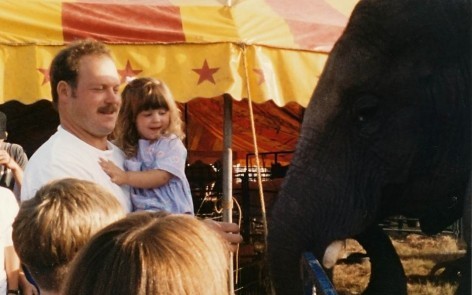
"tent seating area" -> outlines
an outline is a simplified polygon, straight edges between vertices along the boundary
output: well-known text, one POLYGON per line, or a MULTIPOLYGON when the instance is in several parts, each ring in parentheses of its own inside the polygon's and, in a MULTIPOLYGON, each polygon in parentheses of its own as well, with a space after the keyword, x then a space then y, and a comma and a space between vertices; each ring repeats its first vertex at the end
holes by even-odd
MULTIPOLYGON (((246 155, 246 166, 238 169, 234 168, 233 175, 232 192, 233 196, 233 219, 237 220, 241 214, 242 220, 241 230, 246 242, 250 242, 254 236, 258 240, 262 234, 261 230, 262 218, 262 208, 256 169, 254 166, 254 154, 250 153, 246 155)), ((186 167, 186 174, 191 188, 194 204, 195 212, 197 216, 216 219, 221 218, 222 184, 223 174, 222 176, 221 162, 217 161, 211 164, 198 160, 186 167)), ((263 167, 260 168, 261 172, 261 182, 266 212, 269 212, 276 199, 285 174, 288 168, 288 163, 293 152, 289 151, 282 151, 280 152, 271 152, 261 153, 263 167)))

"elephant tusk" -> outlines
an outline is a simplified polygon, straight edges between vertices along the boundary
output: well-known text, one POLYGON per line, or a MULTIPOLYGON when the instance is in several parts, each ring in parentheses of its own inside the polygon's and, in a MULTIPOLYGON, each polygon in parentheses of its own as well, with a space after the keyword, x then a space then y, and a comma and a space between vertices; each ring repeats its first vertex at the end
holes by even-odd
POLYGON ((323 266, 328 269, 331 269, 336 263, 345 245, 345 241, 343 240, 334 240, 326 249, 323 258, 323 266))

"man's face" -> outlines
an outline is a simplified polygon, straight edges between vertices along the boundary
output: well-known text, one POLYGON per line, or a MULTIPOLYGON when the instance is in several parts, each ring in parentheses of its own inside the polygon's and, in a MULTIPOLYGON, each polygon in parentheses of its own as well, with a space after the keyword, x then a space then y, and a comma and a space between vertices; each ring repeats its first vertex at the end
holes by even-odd
POLYGON ((115 126, 119 109, 121 105, 121 99, 119 95, 119 90, 120 82, 116 67, 114 63, 108 56, 102 55, 84 56, 80 61, 79 66, 79 72, 76 89, 71 88, 65 100, 64 112, 61 112, 61 124, 69 131, 88 143, 94 145, 94 140, 106 138, 113 130, 115 126))

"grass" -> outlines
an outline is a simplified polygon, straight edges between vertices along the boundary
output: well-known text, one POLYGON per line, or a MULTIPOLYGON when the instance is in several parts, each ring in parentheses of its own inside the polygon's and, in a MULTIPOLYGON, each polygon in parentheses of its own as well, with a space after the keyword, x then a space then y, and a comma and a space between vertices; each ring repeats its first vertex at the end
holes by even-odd
MULTIPOLYGON (((399 255, 407 278, 408 284, 407 289, 409 294, 414 294, 443 295, 454 294, 458 284, 454 281, 441 280, 440 271, 434 275, 429 274, 436 263, 453 260, 464 255, 463 247, 459 244, 453 235, 448 235, 444 234, 430 237, 419 234, 391 234, 391 240, 399 255)), ((334 267, 333 274, 333 281, 336 288, 340 295, 361 294, 368 284, 370 273, 370 264, 366 258, 362 263, 354 264, 338 264, 334 267)), ((353 240, 348 240, 346 246, 346 253, 359 252, 365 252, 359 244, 353 240)))
MULTIPOLYGON (((434 275, 429 274, 437 263, 454 260, 465 255, 465 246, 456 239, 455 235, 445 233, 434 236, 427 236, 417 233, 389 231, 390 238, 400 258, 407 277, 407 290, 409 295, 418 295, 422 294, 435 295, 453 295, 458 286, 456 280, 446 280, 441 278, 441 270, 434 275)), ((336 264, 333 270, 333 282, 339 295, 361 294, 368 285, 370 274, 370 264, 367 258, 360 263, 352 264, 336 264)), ((237 287, 244 286, 249 282, 258 281, 258 288, 245 287, 237 291, 236 295, 270 294, 267 273, 262 263, 259 270, 249 269, 241 272, 240 283, 237 287)), ((239 252, 239 266, 243 266, 260 258, 263 253, 262 228, 259 223, 254 223, 254 231, 260 234, 253 237, 258 242, 241 245, 239 252)), ((347 240, 344 257, 352 253, 365 252, 355 240, 347 240)))

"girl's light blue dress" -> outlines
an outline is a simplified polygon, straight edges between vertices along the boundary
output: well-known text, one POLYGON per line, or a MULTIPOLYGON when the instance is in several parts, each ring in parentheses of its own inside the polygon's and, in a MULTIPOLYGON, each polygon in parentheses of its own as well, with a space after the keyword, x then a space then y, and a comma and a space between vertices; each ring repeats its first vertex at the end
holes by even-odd
POLYGON ((161 137, 158 141, 152 142, 142 139, 139 140, 139 146, 137 156, 124 161, 124 168, 128 171, 145 171, 158 169, 166 171, 173 175, 167 184, 151 189, 131 188, 131 199, 133 206, 133 211, 143 210, 154 211, 164 210, 173 213, 179 213, 194 214, 193 202, 189 184, 185 174, 185 164, 187 155, 187 151, 181 140, 175 135, 171 135, 167 137, 161 137))

